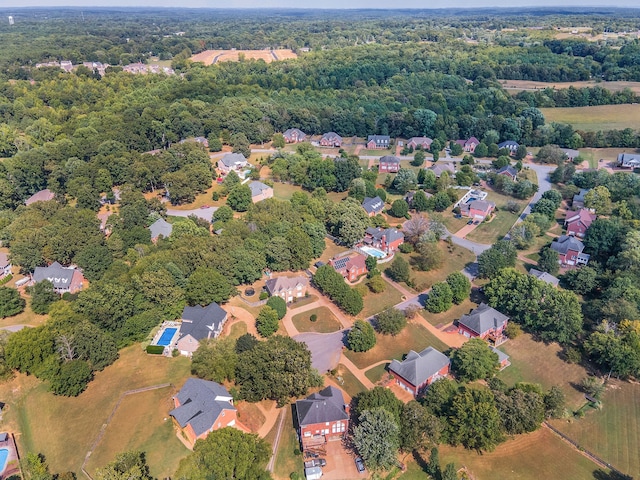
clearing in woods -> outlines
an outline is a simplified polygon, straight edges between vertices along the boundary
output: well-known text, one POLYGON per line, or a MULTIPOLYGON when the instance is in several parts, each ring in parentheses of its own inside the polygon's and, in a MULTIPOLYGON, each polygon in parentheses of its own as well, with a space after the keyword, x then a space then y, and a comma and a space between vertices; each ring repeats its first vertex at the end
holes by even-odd
POLYGON ((277 60, 296 59, 298 55, 289 49, 276 49, 274 50, 206 50, 191 57, 192 62, 202 62, 206 65, 226 61, 240 61, 240 55, 243 55, 246 60, 253 59, 257 60, 261 59, 268 63, 277 60))
POLYGON ((546 88, 561 89, 566 89, 572 86, 575 88, 589 88, 600 87, 614 92, 623 90, 627 87, 636 94, 640 94, 640 82, 621 81, 603 82, 596 82, 595 80, 587 81, 565 82, 541 82, 525 80, 499 80, 502 86, 511 93, 515 94, 523 90, 541 90, 546 88))
POLYGON ((574 129, 586 131, 611 130, 622 130, 626 128, 631 128, 635 130, 640 129, 640 104, 624 104, 622 105, 611 105, 580 107, 558 108, 542 108, 540 109, 546 119, 546 123, 557 122, 571 124, 574 129))

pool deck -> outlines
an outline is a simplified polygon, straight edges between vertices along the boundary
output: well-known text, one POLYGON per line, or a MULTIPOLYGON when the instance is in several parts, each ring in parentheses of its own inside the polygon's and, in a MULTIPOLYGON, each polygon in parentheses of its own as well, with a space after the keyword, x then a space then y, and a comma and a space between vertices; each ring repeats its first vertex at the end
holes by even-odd
POLYGON ((18 475, 22 477, 22 473, 20 469, 19 462, 19 458, 16 444, 14 439, 13 434, 9 433, 6 441, 0 443, 0 449, 7 449, 8 451, 7 463, 4 469, 0 471, 0 476, 5 479, 14 475, 18 475))
POLYGON ((167 329, 175 328, 176 330, 171 338, 171 342, 167 345, 161 345, 159 346, 170 347, 174 344, 180 329, 180 322, 170 321, 171 322, 166 322, 161 325, 151 341, 151 345, 159 345, 158 343, 164 333, 167 329))

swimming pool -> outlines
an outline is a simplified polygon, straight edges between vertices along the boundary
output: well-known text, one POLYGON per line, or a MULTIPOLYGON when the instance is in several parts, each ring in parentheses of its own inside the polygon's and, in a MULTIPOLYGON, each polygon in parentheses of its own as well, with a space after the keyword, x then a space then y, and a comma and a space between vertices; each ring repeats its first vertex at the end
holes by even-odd
POLYGON ((8 449, 4 448, 0 449, 0 473, 2 473, 5 469, 7 462, 7 460, 9 453, 8 449))
POLYGON ((388 255, 382 251, 376 248, 368 246, 364 246, 360 247, 360 249, 369 255, 378 258, 384 258, 388 255))
POLYGON ((157 345, 162 346, 166 346, 170 345, 171 341, 173 338, 177 330, 177 328, 166 328, 157 342, 157 345))

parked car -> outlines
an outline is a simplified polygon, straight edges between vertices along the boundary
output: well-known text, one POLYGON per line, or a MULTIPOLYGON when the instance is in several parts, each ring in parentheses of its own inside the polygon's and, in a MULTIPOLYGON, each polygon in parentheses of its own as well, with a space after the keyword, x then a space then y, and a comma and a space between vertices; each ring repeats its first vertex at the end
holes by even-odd
POLYGON ((481 221, 477 220, 473 222, 474 225, 478 225, 480 222, 481 221))
POLYGON ((463 216, 460 214, 456 214, 455 213, 454 218, 459 219, 463 216))
POLYGON ((469 220, 467 223, 467 225, 469 225, 473 224, 473 220, 469 220))
POLYGON ((305 468, 319 467, 323 467, 326 466, 326 460, 322 458, 318 459, 314 459, 306 461, 304 463, 305 468))
POLYGON ((357 457, 355 458, 355 462, 358 472, 360 473, 364 473, 366 469, 365 468, 363 460, 359 457, 357 457))

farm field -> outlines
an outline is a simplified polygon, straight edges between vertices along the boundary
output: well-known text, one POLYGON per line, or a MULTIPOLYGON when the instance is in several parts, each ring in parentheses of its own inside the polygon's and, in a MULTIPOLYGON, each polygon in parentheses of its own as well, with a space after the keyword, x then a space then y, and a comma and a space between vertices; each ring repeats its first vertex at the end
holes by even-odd
POLYGON ((327 307, 322 306, 293 316, 292 321, 294 325, 299 332, 329 333, 338 331, 342 328, 341 324, 327 307), (318 319, 314 322, 310 321, 310 316, 315 314, 318 319))
POLYGON ((267 63, 277 60, 296 59, 298 55, 289 49, 277 49, 275 50, 207 50, 192 56, 191 59, 194 62, 202 62, 206 65, 210 65, 214 63, 229 61, 240 61, 242 55, 244 59, 264 60, 267 63))
POLYGON ((536 90, 548 88, 558 89, 565 89, 572 86, 576 88, 589 88, 600 87, 614 92, 623 90, 628 88, 637 94, 640 93, 640 82, 620 81, 605 82, 587 81, 565 82, 542 82, 523 80, 498 80, 505 89, 511 93, 515 94, 522 90, 536 90))
POLYGON ((594 453, 621 471, 635 478, 640 477, 640 405, 640 385, 633 383, 610 381, 603 397, 603 408, 599 410, 588 409, 584 418, 571 421, 555 420, 553 425, 581 446, 594 453))
POLYGON ((544 116, 547 123, 556 122, 571 124, 575 130, 593 131, 631 128, 637 130, 640 126, 640 105, 604 105, 602 106, 597 106, 566 108, 542 108, 540 109, 544 116))

